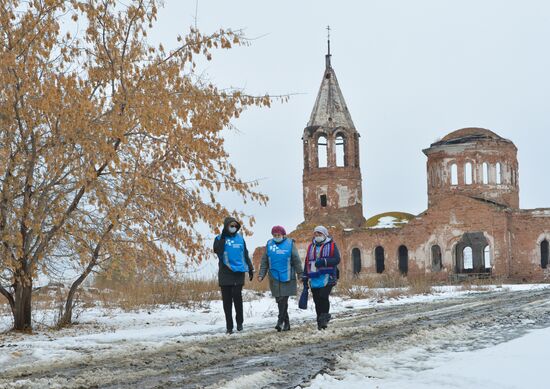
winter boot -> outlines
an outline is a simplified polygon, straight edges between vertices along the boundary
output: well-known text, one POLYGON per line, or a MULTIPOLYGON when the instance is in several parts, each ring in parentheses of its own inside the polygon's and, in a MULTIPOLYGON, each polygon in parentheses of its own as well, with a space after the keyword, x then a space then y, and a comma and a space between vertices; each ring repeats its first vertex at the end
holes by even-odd
POLYGON ((282 330, 283 331, 288 331, 290 330, 290 326, 289 319, 287 318, 285 318, 284 323, 282 330))
POLYGON ((327 327, 328 319, 328 314, 324 313, 319 315, 318 324, 318 328, 319 330, 328 328, 327 327))
POLYGON ((275 328, 279 333, 283 328, 284 320, 282 319, 278 319, 277 323, 275 327, 275 328))
POLYGON ((239 324, 237 324, 237 331, 242 331, 243 329, 243 324, 241 323, 239 324))

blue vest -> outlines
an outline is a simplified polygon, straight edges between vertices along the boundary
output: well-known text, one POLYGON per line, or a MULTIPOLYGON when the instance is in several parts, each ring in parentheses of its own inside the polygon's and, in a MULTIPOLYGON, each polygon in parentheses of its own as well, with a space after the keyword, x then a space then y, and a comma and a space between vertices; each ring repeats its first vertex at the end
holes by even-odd
POLYGON ((291 258, 293 242, 291 239, 285 239, 280 243, 278 244, 272 239, 267 242, 266 248, 269 264, 270 273, 273 278, 281 282, 286 282, 290 281, 291 273, 291 258))
POLYGON ((225 239, 225 245, 223 257, 223 262, 228 268, 234 272, 248 272, 249 270, 248 264, 246 262, 244 254, 245 246, 244 238, 239 234, 234 235, 236 236, 230 237, 228 235, 225 239))

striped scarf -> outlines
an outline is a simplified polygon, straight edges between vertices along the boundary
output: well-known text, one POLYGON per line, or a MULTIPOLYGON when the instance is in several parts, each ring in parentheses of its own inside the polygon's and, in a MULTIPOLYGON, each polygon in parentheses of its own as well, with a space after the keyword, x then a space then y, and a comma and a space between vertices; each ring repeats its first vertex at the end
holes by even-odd
POLYGON ((305 263, 306 270, 307 274, 311 277, 315 277, 321 274, 326 274, 333 273, 333 268, 320 268, 319 270, 315 267, 315 263, 316 259, 321 258, 329 258, 333 257, 334 253, 334 243, 331 239, 331 241, 322 244, 319 251, 319 255, 317 258, 317 252, 315 243, 311 243, 308 248, 305 263))

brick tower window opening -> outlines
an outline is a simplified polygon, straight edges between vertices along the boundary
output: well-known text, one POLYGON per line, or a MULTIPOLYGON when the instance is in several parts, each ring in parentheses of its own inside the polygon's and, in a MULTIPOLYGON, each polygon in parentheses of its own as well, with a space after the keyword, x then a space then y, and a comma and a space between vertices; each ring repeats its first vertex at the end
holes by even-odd
POLYGON ((335 144, 336 166, 338 167, 342 167, 347 166, 346 159, 347 161, 346 154, 346 141, 343 135, 341 133, 336 136, 335 140, 335 144))
POLYGON ((473 177, 472 164, 471 162, 467 162, 464 167, 464 181, 465 185, 471 185, 473 182, 473 177))
POLYGON ((498 185, 502 184, 502 172, 501 163, 499 162, 497 162, 495 167, 496 171, 496 184, 498 185))
POLYGON ((489 166, 487 162, 484 162, 482 165, 482 183, 486 185, 489 183, 489 166))
POLYGON ((432 261, 432 271, 437 272, 439 272, 442 268, 442 258, 441 249, 439 245, 434 245, 431 247, 432 261))
POLYGON ((377 246, 375 249, 375 258, 376 272, 379 274, 383 273, 385 269, 384 258, 385 254, 384 249, 382 246, 377 246))
POLYGON ((359 248, 353 248, 352 251, 352 255, 353 273, 354 275, 358 275, 361 271, 362 264, 361 263, 361 252, 359 248))
POLYGON ((406 275, 408 271, 408 249, 405 245, 401 245, 398 250, 398 267, 401 275, 406 275))
POLYGON ((327 138, 323 135, 322 135, 318 138, 317 145, 317 162, 319 163, 316 165, 320 168, 324 168, 328 166, 328 147, 327 138))
POLYGON ((451 166, 451 185, 455 186, 458 185, 458 165, 455 163, 454 162, 451 166))
POLYGON ((546 269, 548 268, 549 256, 549 243, 546 239, 541 242, 540 246, 541 258, 541 268, 546 269))
POLYGON ((491 252, 490 247, 488 244, 484 249, 484 265, 485 269, 491 269, 491 252))
POLYGON ((327 196, 326 194, 322 194, 321 196, 320 194, 320 201, 321 207, 326 207, 327 205, 327 196))
POLYGON ((463 248, 463 266, 464 270, 472 270, 473 268, 473 252, 471 247, 467 246, 463 248))

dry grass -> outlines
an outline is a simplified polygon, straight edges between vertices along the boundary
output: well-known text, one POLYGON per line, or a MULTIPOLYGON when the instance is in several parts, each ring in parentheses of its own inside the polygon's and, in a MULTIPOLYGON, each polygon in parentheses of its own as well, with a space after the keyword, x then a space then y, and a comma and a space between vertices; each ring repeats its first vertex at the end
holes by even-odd
POLYGON ((346 278, 339 280, 338 286, 334 294, 344 297, 355 299, 359 299, 372 298, 381 301, 389 299, 421 294, 432 294, 432 287, 436 282, 430 277, 425 275, 404 277, 399 274, 391 273, 379 275, 368 275, 356 278, 346 278))
MULTIPOLYGON (((469 279, 464 281, 460 283, 460 291, 490 291, 489 285, 495 285, 494 280, 486 279, 477 279, 469 279)), ((502 283, 498 284, 497 282, 496 286, 502 286, 502 283)))
POLYGON ((84 296, 84 301, 90 303, 94 301, 99 301, 103 307, 120 308, 127 311, 139 309, 150 308, 163 305, 179 306, 189 308, 196 308, 205 307, 210 301, 220 299, 220 291, 216 280, 176 280, 168 278, 164 280, 153 282, 145 280, 133 280, 124 282, 108 283, 105 285, 98 284, 84 296))

